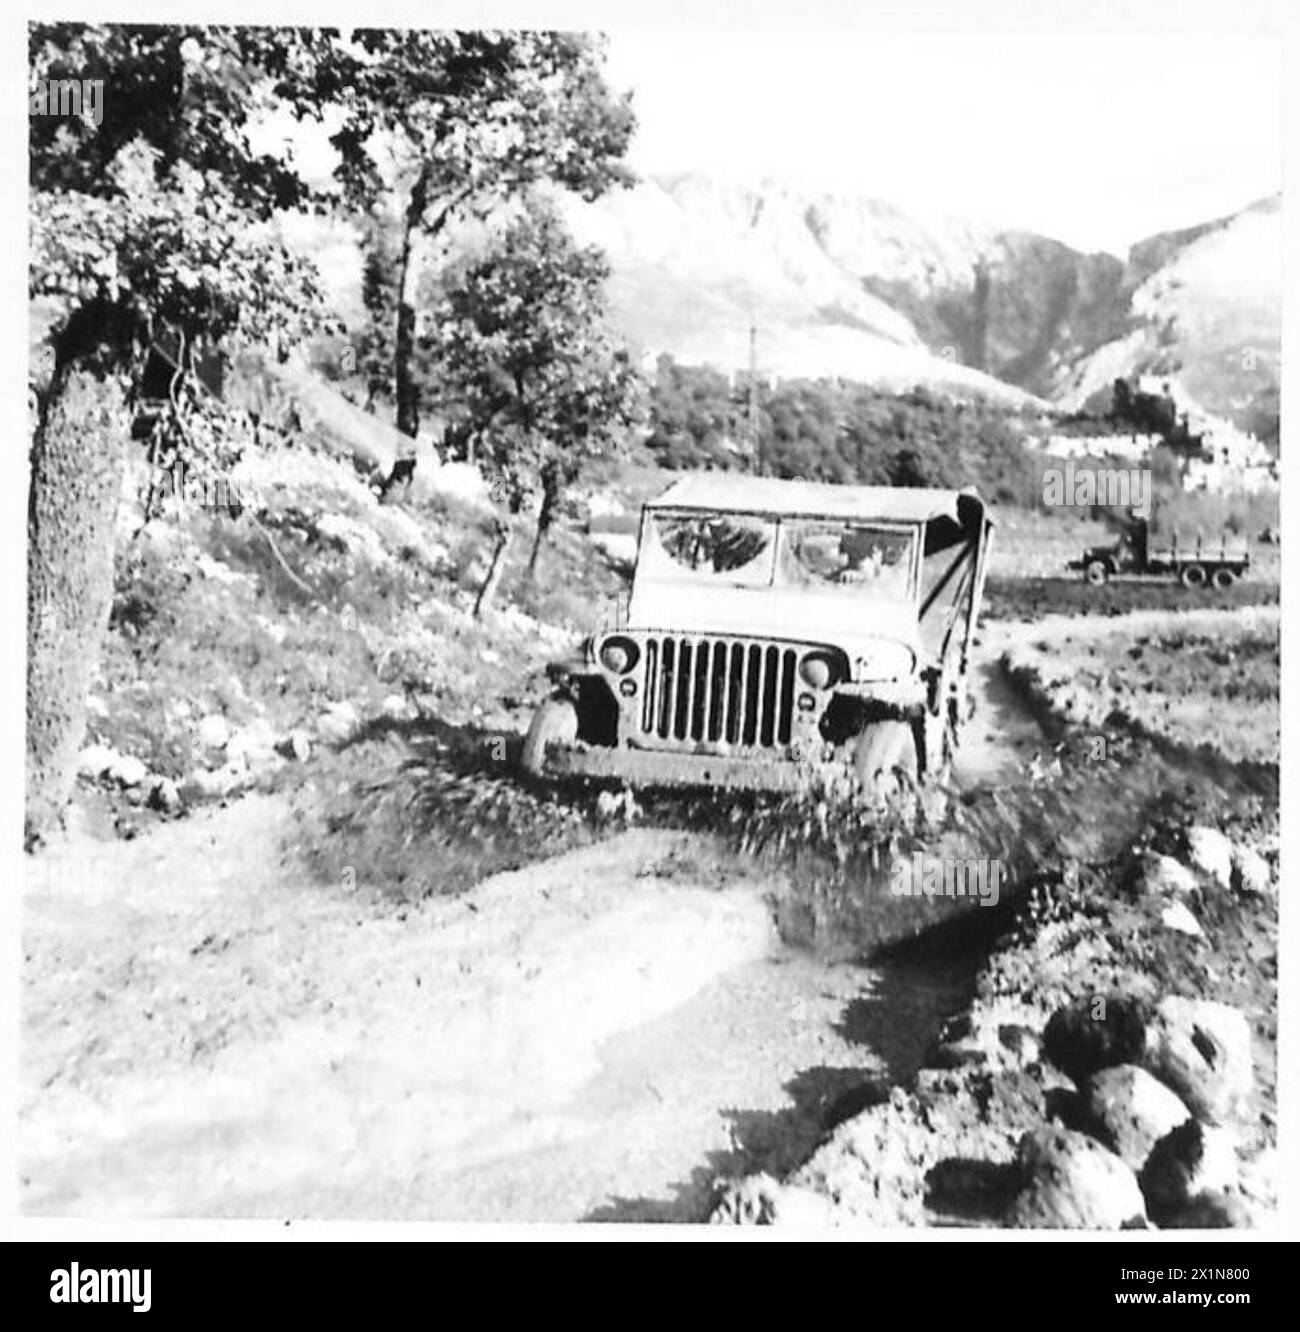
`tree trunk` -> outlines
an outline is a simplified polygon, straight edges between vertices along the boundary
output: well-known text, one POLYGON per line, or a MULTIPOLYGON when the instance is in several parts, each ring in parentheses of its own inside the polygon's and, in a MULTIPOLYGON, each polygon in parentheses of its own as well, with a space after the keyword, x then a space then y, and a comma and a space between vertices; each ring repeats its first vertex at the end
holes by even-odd
POLYGON ((494 548, 488 572, 477 598, 473 610, 473 618, 480 618, 483 612, 490 609, 504 571, 506 557, 513 533, 512 524, 507 520, 498 520, 496 544, 494 548))
POLYGON ((427 204, 429 181, 427 171, 421 171, 412 189, 405 217, 399 264, 394 361, 394 388, 398 431, 414 439, 419 428, 419 390, 412 371, 415 347, 415 266, 413 260, 414 236, 421 224, 427 204))
POLYGON ((122 483, 127 425, 120 388, 84 372, 60 371, 50 390, 48 410, 32 441, 28 510, 27 729, 26 843, 31 846, 61 826, 84 736, 86 700, 111 606, 116 515, 122 483))

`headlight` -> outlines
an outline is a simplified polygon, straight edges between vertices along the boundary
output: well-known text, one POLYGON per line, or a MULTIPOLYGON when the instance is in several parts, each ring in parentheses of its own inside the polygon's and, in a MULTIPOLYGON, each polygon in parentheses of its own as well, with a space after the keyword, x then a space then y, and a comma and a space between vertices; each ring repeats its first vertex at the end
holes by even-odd
POLYGON ((825 689, 837 682, 837 678, 840 673, 836 660, 826 653, 810 653, 801 660, 799 667, 799 674, 804 683, 815 689, 825 689))
POLYGON ((639 658, 639 650, 635 642, 626 637, 613 637, 606 640, 602 645, 599 652, 599 659, 603 668, 616 675, 625 675, 635 667, 639 658))

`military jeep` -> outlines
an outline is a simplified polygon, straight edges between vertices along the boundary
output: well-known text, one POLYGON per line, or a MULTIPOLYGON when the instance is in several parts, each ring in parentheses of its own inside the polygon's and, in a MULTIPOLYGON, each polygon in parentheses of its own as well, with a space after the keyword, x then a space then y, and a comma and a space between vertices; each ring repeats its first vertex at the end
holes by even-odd
POLYGON ((536 778, 603 777, 634 786, 679 786, 782 791, 834 780, 887 792, 931 777, 945 769, 967 716, 967 663, 982 593, 992 522, 974 492, 915 488, 862 487, 702 473, 684 475, 643 509, 634 576, 626 609, 584 642, 576 656, 547 668, 556 692, 536 712, 521 751, 521 766, 536 778))

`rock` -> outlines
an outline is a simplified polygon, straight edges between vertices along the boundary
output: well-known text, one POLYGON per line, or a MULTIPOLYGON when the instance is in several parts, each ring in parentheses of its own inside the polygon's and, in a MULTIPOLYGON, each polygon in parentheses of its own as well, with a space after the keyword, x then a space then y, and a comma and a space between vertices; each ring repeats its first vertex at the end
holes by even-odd
POLYGON ((1142 1170, 1154 1145, 1174 1128, 1191 1118, 1190 1111, 1177 1095, 1145 1070, 1134 1065, 1121 1065, 1097 1071, 1089 1080, 1085 1090, 1088 1113, 1100 1139, 1115 1152, 1134 1172, 1142 1170))
POLYGON ((199 741, 204 748, 210 750, 219 750, 225 748, 230 737, 230 727, 225 717, 220 714, 215 713, 204 716, 198 723, 196 733, 199 741))
POLYGON ((1141 887, 1144 892, 1161 896, 1182 896, 1194 892, 1199 886, 1194 872, 1173 857, 1162 855, 1151 855, 1145 860, 1141 878, 1141 887))
POLYGON ((597 815, 604 820, 622 819, 630 823, 638 817, 641 811, 633 793, 629 788, 618 792, 601 791, 597 798, 597 815))
POLYGON ((1052 1014, 1043 1032, 1043 1052, 1046 1058, 1077 1082, 1081 1082, 1099 1069, 1121 1064, 1141 1063, 1147 1044, 1147 1027, 1153 1016, 1152 1004, 1138 996, 1120 993, 1081 997, 1052 1014))
POLYGON ((1232 843, 1224 834, 1215 829, 1203 826, 1191 826, 1185 831, 1189 858, 1194 866, 1209 874, 1225 888, 1230 887, 1232 872, 1232 843))
POLYGON ((1015 1159, 1021 1187, 1008 1212, 1008 1225, 1025 1228, 1117 1229, 1145 1227, 1146 1221, 1144 1199, 1135 1174, 1121 1158, 1084 1133, 1055 1125, 1038 1127, 1022 1136, 1015 1159))
POLYGON ((128 788, 142 785, 148 776, 148 768, 141 759, 125 755, 115 755, 106 773, 122 786, 128 788))
POLYGON ((408 705, 406 697, 399 694, 390 694, 383 699, 380 710, 383 716, 392 719, 402 719, 407 715, 408 705))
POLYGON ((1254 848, 1238 843, 1233 850, 1233 874, 1232 885, 1237 891, 1250 894, 1268 894, 1272 887, 1272 874, 1268 860, 1254 848))
POLYGON ((1140 1182, 1152 1219, 1162 1226, 1194 1224, 1188 1215, 1197 1203, 1208 1196, 1233 1191, 1237 1183, 1239 1170, 1235 1147, 1235 1136, 1230 1131, 1189 1120, 1168 1133, 1155 1144, 1141 1173, 1140 1182))
POLYGON ((1204 933, 1197 919, 1183 902, 1171 902, 1164 907, 1161 914, 1161 921, 1165 927, 1196 938, 1205 938, 1204 933))
POLYGON ((93 778, 101 777, 110 769, 119 756, 111 749, 103 745, 93 744, 83 749, 78 756, 77 769, 80 774, 93 778))
POLYGON ((276 735, 270 724, 265 719, 259 718, 233 733, 225 745, 228 761, 254 770, 266 767, 274 762, 276 757, 276 735))
POLYGON ((758 1174, 727 1186, 710 1215, 710 1223, 717 1225, 764 1225, 829 1226, 836 1223, 834 1204, 829 1198, 810 1189, 780 1184, 768 1174, 758 1174))
POLYGON ((181 788, 182 797, 188 802, 222 799, 233 793, 244 783, 246 773, 229 763, 215 770, 196 770, 190 774, 181 788))
POLYGON ((148 806, 163 813, 177 813, 182 807, 183 803, 178 785, 172 779, 163 777, 156 780, 151 787, 148 798, 148 806))
POLYGON ((1254 1080, 1249 1020, 1239 1009, 1213 1001, 1170 996, 1160 1001, 1149 1033, 1147 1056, 1139 1061, 1178 1094, 1196 1116, 1218 1125, 1236 1117, 1245 1107, 1254 1080))
POLYGON ((328 743, 341 743, 349 739, 359 725, 359 717, 351 702, 341 702, 329 706, 317 721, 317 731, 320 738, 328 743))

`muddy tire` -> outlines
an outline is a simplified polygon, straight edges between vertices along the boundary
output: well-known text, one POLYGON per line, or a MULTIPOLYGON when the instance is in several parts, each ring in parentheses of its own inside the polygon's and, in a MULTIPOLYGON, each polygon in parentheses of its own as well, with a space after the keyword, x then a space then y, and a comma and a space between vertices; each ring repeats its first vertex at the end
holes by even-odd
POLYGON ((577 737, 578 721, 575 705, 567 698, 555 697, 545 701, 535 713, 523 743, 520 755, 520 766, 527 774, 540 778, 546 775, 545 766, 547 748, 553 744, 573 744, 577 737))
POLYGON ((1184 566, 1180 574, 1180 580, 1185 587, 1194 588, 1201 588, 1205 586, 1208 580, 1206 571, 1203 566, 1194 563, 1184 566))
POLYGON ((1109 570, 1106 564, 1100 560, 1093 560, 1088 563, 1084 571, 1084 578, 1090 585, 1097 586, 1104 585, 1109 579, 1109 570))
POLYGON ((1231 586, 1235 582, 1236 576, 1233 570, 1226 568, 1218 568, 1213 575, 1213 586, 1219 589, 1225 589, 1231 586))
POLYGON ((884 798, 913 791, 917 785, 918 757, 915 737, 911 726, 902 721, 888 720, 871 724, 860 735, 855 749, 854 764, 856 774, 865 791, 884 798))

